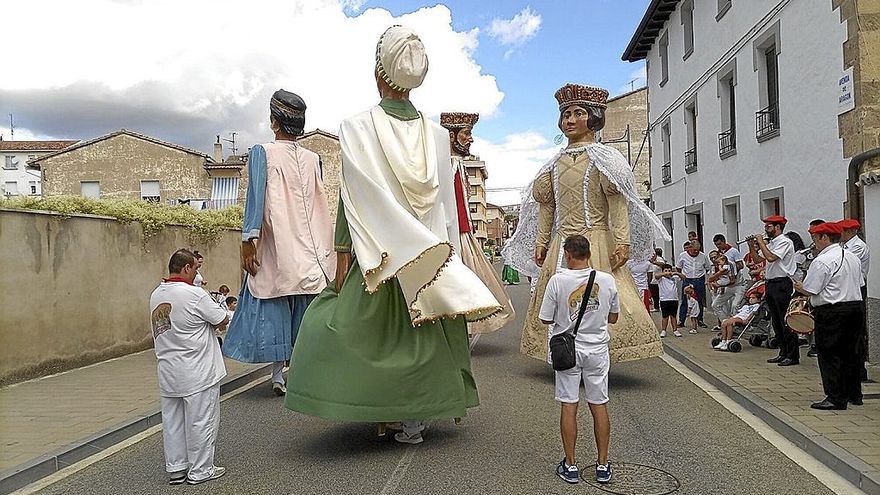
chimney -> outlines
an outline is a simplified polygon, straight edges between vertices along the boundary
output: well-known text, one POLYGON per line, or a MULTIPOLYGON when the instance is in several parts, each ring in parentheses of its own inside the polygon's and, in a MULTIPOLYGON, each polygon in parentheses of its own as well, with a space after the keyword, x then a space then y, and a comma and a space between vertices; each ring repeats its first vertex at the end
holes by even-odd
POLYGON ((217 140, 214 145, 214 149, 213 158, 216 163, 222 163, 223 159, 222 145, 220 142, 220 137, 221 136, 217 135, 217 140))

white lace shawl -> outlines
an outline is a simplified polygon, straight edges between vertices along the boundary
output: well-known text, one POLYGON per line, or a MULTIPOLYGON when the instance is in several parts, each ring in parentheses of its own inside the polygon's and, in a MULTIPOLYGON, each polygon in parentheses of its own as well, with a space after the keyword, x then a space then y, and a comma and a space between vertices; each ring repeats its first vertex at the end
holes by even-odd
MULTIPOLYGON (((560 151, 537 172, 536 177, 527 187, 522 196, 517 229, 502 250, 502 255, 506 263, 528 276, 537 277, 540 271, 534 260, 539 218, 539 205, 532 195, 536 178, 553 169, 554 191, 558 191, 558 174, 554 167, 563 153, 570 152, 586 151, 590 159, 590 167, 595 166, 627 199, 630 225, 630 259, 647 260, 653 253, 653 248, 663 240, 671 240, 661 221, 638 195, 632 170, 623 155, 616 149, 606 145, 595 143, 587 146, 560 151)), ((589 228, 587 181, 585 177, 584 198, 585 219, 589 228)), ((558 227, 560 207, 555 209, 554 233, 558 227)), ((588 178, 590 169, 585 172, 588 178)))

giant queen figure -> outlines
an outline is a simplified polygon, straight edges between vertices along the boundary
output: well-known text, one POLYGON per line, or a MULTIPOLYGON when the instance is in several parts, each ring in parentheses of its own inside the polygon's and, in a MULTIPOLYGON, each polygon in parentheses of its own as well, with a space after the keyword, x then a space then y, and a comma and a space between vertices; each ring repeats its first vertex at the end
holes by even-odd
POLYGON ((454 175, 454 188, 457 210, 458 229, 460 234, 461 254, 462 260, 486 285, 502 306, 502 310, 490 318, 468 323, 468 331, 470 335, 493 332, 500 329, 508 322, 514 319, 515 315, 511 302, 496 271, 485 257, 479 243, 473 232, 468 199, 468 177, 465 166, 465 160, 472 157, 470 147, 473 142, 472 131, 479 118, 479 113, 445 112, 440 115, 440 124, 449 131, 452 168, 454 175))
POLYGON ((597 142, 596 134, 604 127, 608 90, 569 83, 555 93, 560 113, 558 125, 568 141, 568 145, 540 169, 535 179, 524 192, 518 228, 502 252, 506 262, 537 281, 529 306, 522 333, 521 352, 537 359, 548 360, 549 328, 540 322, 538 314, 548 280, 562 264, 562 242, 568 235, 583 234, 591 243, 593 268, 613 274, 619 289, 621 309, 618 323, 611 328, 610 356, 613 363, 659 356, 663 352, 658 333, 640 297, 626 263, 630 259, 648 259, 655 245, 669 238, 660 220, 640 199, 635 188, 633 171, 619 150, 597 142))

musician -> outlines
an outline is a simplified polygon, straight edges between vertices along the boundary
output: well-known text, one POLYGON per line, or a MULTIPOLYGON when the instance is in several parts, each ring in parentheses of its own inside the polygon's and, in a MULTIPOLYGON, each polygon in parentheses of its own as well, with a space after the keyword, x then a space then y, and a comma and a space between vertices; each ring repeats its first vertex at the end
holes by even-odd
MULTIPOLYGON (((853 253, 860 259, 862 280, 861 291, 863 306, 865 306, 867 299, 867 277, 869 269, 870 259, 870 250, 868 246, 858 235, 858 231, 860 228, 860 223, 854 219, 844 219, 837 223, 842 227, 841 243, 843 248, 853 253)), ((864 364, 867 359, 868 342, 867 325, 867 321, 865 321, 864 330, 862 336, 859 340, 859 355, 861 360, 860 369, 860 375, 861 381, 867 381, 867 370, 864 364)))
POLYGON ((818 362, 826 399, 811 404, 811 408, 823 410, 845 410, 848 402, 854 405, 862 405, 863 399, 859 374, 859 363, 856 345, 863 327, 864 311, 860 289, 861 281, 861 263, 857 256, 839 245, 843 229, 836 223, 824 223, 810 229, 811 236, 820 253, 811 264, 804 281, 795 285, 796 291, 810 296, 815 322, 816 345, 819 353, 818 362))
POLYGON ((771 240, 769 242, 760 234, 749 239, 750 257, 756 262, 766 260, 767 264, 765 272, 767 301, 775 336, 779 346, 779 356, 767 360, 768 363, 774 363, 780 366, 799 365, 799 355, 798 338, 794 333, 787 330, 784 323, 784 317, 791 299, 793 288, 792 277, 797 269, 795 261, 795 250, 792 240, 783 234, 787 219, 779 214, 763 219, 765 235, 771 240))
MULTIPOLYGON (((804 253, 805 259, 803 266, 801 267, 804 272, 808 271, 810 264, 815 257, 818 256, 819 252, 816 248, 814 243, 807 247, 804 253)), ((808 357, 817 357, 817 352, 813 332, 806 337, 810 343, 810 347, 807 354, 808 357)), ((823 219, 815 219, 810 221, 808 230, 825 222, 823 219)))

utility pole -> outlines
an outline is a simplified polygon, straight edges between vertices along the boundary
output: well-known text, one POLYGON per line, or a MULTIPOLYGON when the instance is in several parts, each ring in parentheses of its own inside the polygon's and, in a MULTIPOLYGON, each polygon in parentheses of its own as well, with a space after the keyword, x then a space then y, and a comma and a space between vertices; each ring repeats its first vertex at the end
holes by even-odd
POLYGON ((236 132, 231 132, 231 139, 222 139, 225 141, 231 143, 231 151, 232 155, 236 155, 238 150, 238 149, 235 145, 235 140, 236 132))
POLYGON ((9 114, 10 124, 10 128, 11 140, 14 141, 14 121, 13 114, 11 113, 9 114))

